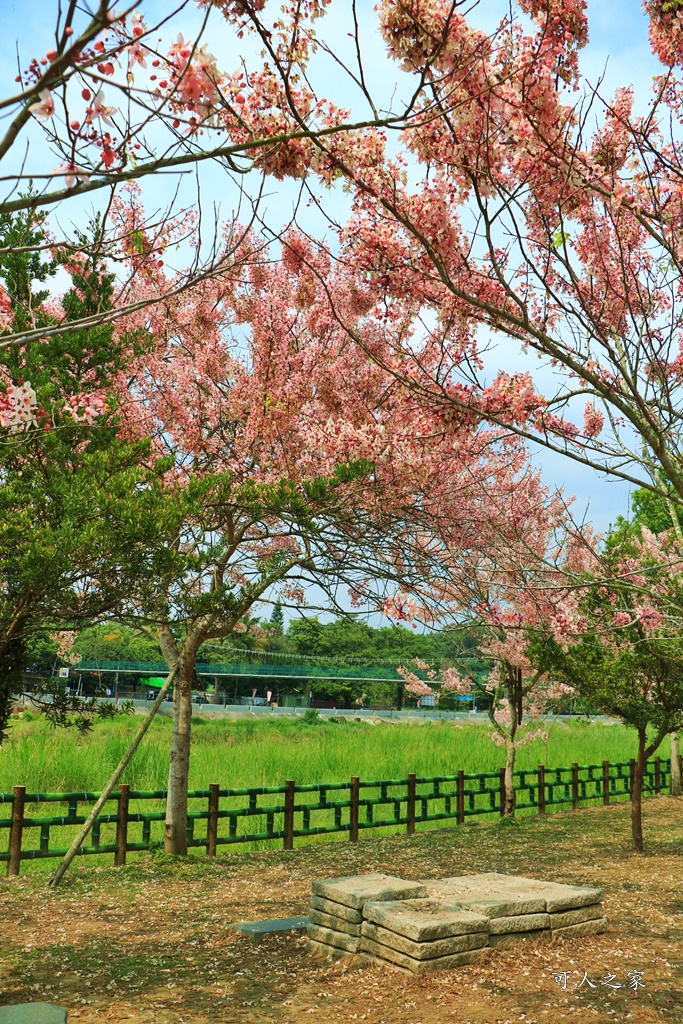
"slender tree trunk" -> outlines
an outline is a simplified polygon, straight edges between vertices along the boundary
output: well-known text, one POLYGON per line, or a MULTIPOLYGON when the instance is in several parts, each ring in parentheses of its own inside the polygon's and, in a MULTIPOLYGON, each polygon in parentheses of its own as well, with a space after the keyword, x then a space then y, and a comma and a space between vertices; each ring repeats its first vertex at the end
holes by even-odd
POLYGON ((670 792, 672 796, 681 796, 683 791, 683 781, 681 777, 681 766, 679 741, 677 731, 670 732, 671 750, 671 763, 670 792))
POLYGON ((170 668, 167 678, 128 748, 92 809, 80 831, 73 841, 55 873, 47 883, 52 886, 57 885, 82 845, 97 817, 137 749, 147 731, 175 677, 175 668, 170 668))
POLYGON ((164 848, 166 853, 176 855, 187 855, 187 839, 186 835, 191 732, 191 722, 192 710, 191 704, 194 656, 189 656, 189 652, 181 651, 178 678, 174 689, 173 710, 173 727, 171 744, 168 789, 164 830, 164 848))
POLYGON ((516 801, 516 793, 513 774, 515 765, 516 750, 514 738, 508 736, 506 739, 506 758, 504 784, 505 784, 505 794, 504 817, 513 817, 515 813, 516 801))
POLYGON ((632 783, 631 806, 632 839, 634 850, 639 853, 644 851, 642 828, 642 796, 643 782, 646 759, 646 728, 638 728, 638 753, 635 764, 635 770, 632 783))

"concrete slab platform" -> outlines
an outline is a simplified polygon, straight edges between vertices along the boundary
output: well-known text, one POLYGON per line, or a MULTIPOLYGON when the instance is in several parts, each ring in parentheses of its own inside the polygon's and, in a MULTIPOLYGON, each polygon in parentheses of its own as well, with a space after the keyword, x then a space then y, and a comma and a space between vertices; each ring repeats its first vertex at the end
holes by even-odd
POLYGON ((492 904, 488 916, 505 916, 541 912, 558 912, 598 903, 602 900, 602 890, 497 873, 484 873, 477 875, 458 876, 442 879, 433 879, 425 881, 431 897, 446 898, 486 914, 485 906, 476 908, 472 905, 479 900, 492 904), (496 914, 494 906, 497 900, 511 904, 511 909, 500 908, 496 914))
POLYGON ((491 877, 484 875, 473 875, 429 880, 427 884, 430 895, 434 898, 446 899, 463 907, 491 918, 546 912, 545 896, 520 891, 515 887, 506 886, 500 881, 504 876, 491 877))
POLYGON ((361 924, 347 921, 341 918, 325 913, 319 911, 312 907, 309 910, 309 916, 312 923, 322 927, 326 927, 339 932, 343 932, 355 936, 360 936, 361 932, 361 924))
POLYGON ((481 949, 425 960, 417 960, 396 950, 378 943, 366 936, 361 937, 361 952, 373 955, 379 959, 401 967, 408 970, 414 974, 421 974, 441 969, 447 969, 472 963, 482 953, 481 949))
POLYGON ((356 910, 343 904, 315 895, 311 897, 310 907, 323 913, 326 913, 336 917, 342 918, 351 923, 360 923, 362 920, 362 914, 361 910, 356 910))
POLYGON ((476 932, 488 933, 488 918, 483 915, 464 910, 460 906, 433 899, 416 899, 403 901, 371 902, 366 903, 363 912, 364 919, 417 942, 431 941, 452 936, 476 932))
POLYGON ((38 1003, 29 1003, 0 1006, 0 1024, 66 1024, 67 1016, 67 1010, 54 1004, 36 1002, 38 1003))
POLYGON ((395 901, 422 897, 427 895, 425 884, 407 881, 397 877, 379 873, 362 875, 348 876, 313 881, 312 886, 313 895, 335 902, 340 903, 357 910, 361 909, 366 901, 395 901))
POLYGON ((603 919, 604 911, 602 904, 598 903, 573 910, 549 914, 550 929, 556 929, 585 922, 591 920, 603 919))
POLYGON ((417 960, 425 960, 483 948, 488 945, 488 935, 484 932, 473 933, 455 936, 424 942, 417 942, 367 921, 362 924, 362 935, 384 946, 388 946, 417 960))
POLYGON ((572 938, 583 937, 593 934, 599 934, 607 930, 608 923, 607 918, 603 918, 587 921, 560 928, 553 929, 550 933, 553 939, 562 938, 572 938))
POLYGON ((353 936, 327 928, 310 923, 307 929, 307 937, 316 941, 339 948, 344 949, 349 952, 358 952, 360 940, 359 937, 353 936))
POLYGON ((322 956, 336 958, 348 958, 357 954, 323 943, 311 938, 307 938, 306 947, 309 952, 322 956))
POLYGON ((538 913, 539 914, 527 914, 519 916, 500 917, 491 919, 489 923, 489 930, 490 934, 494 934, 515 933, 538 930, 547 930, 550 926, 550 915, 538 913))
MULTIPOLYGON (((310 922, 308 917, 294 917, 296 918, 274 919, 251 922, 243 922, 230 925, 236 930, 246 935, 256 937, 270 933, 305 929, 310 922)), ((0 1024, 2 1024, 1 1017, 0 1024)))

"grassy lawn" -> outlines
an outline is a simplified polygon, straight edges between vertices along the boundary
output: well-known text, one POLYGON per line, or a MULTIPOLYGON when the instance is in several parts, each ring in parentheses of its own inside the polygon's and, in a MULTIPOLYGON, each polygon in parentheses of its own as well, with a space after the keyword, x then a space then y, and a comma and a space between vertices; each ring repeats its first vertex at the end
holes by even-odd
MULTIPOLYGON (((417 724, 320 723, 311 725, 295 720, 211 720, 197 717, 193 724, 190 788, 205 788, 214 781, 224 787, 273 786, 291 778, 300 783, 340 781, 356 774, 365 779, 400 778, 411 772, 426 776, 493 771, 504 764, 503 752, 490 740, 487 726, 460 721, 417 724)), ((40 718, 16 719, 0 756, 0 792, 9 792, 14 785, 25 785, 29 792, 57 792, 101 789, 127 747, 141 719, 133 717, 99 724, 84 738, 63 730, 50 730, 40 718)), ((517 767, 568 766, 575 760, 582 764, 629 760, 637 751, 636 733, 620 725, 579 719, 569 722, 557 720, 547 723, 548 743, 538 739, 519 749, 517 767)), ((158 716, 122 780, 136 790, 166 788, 171 719, 158 716)), ((658 752, 663 759, 669 755, 668 736, 658 752)))
POLYGON ((644 802, 647 855, 638 858, 629 850, 629 806, 622 804, 522 820, 516 825, 481 823, 405 836, 361 837, 359 844, 310 845, 291 852, 236 853, 210 861, 149 857, 122 869, 80 861, 57 891, 46 890, 44 875, 31 874, 0 883, 0 915, 3 939, 0 949, 0 1005, 27 1000, 55 1002, 68 1008, 70 1022, 132 1021, 136 1024, 233 1024, 366 1021, 370 1024, 585 1024, 612 1020, 636 1024, 683 1019, 683 801, 662 797, 644 802), (528 943, 509 951, 489 951, 479 963, 419 979, 353 959, 328 961, 306 953, 300 932, 255 939, 243 937, 228 927, 230 922, 305 914, 312 878, 378 870, 415 878, 492 870, 603 887, 610 926, 607 934, 551 944, 528 943), (629 990, 627 973, 642 970, 645 989, 629 990), (616 991, 598 984, 610 973, 624 987, 616 991), (552 978, 559 971, 571 971, 565 992, 552 978), (575 989, 586 971, 597 987, 575 989))

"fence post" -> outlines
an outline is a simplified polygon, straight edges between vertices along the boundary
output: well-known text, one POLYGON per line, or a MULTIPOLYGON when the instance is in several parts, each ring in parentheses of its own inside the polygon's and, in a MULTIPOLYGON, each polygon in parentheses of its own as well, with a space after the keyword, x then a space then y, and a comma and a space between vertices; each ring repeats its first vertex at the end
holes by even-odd
POLYGON ((116 829, 116 850, 114 860, 114 866, 124 866, 126 862, 127 832, 128 824, 129 792, 129 785, 125 784, 121 784, 119 788, 120 792, 118 802, 117 813, 118 819, 116 829))
POLYGON ((26 787, 16 785, 13 789, 14 798, 12 807, 11 824, 9 843, 9 855, 7 871, 7 876, 18 876, 20 872, 21 853, 26 787))
POLYGON ((464 787, 465 785, 464 770, 459 770, 457 773, 457 825, 464 825, 465 810, 464 805, 464 787))
POLYGON ((634 784, 635 768, 636 762, 635 758, 631 758, 629 762, 629 793, 632 799, 634 784))
POLYGON ((579 794, 578 763, 574 762, 573 761, 571 770, 572 774, 572 779, 571 783, 572 791, 572 809, 575 811, 579 809, 579 794))
POLYGON ((610 801, 610 762, 607 760, 603 760, 603 805, 608 805, 610 801))
POLYGON ((499 771, 500 780, 499 787, 500 809, 500 816, 503 817, 505 813, 506 792, 505 787, 505 768, 501 768, 499 771))
POLYGON ((406 831, 408 835, 414 835, 415 829, 416 776, 415 773, 409 773, 407 785, 407 820, 406 831))
POLYGON ((209 788, 210 792, 208 800, 207 839, 207 848, 206 853, 207 857, 215 857, 217 848, 218 813, 219 807, 219 784, 210 784, 209 788))
POLYGON ((538 766, 538 815, 545 815, 546 808, 545 793, 546 793, 545 786, 545 766, 542 764, 538 766))
POLYGON ((350 842, 358 842, 359 799, 359 777, 351 777, 350 802, 350 823, 349 838, 350 842))
POLYGON ((661 791, 661 760, 660 756, 655 756, 654 760, 655 768, 655 792, 658 796, 661 791))
POLYGON ((285 833, 283 840, 283 850, 293 850, 294 811, 295 785, 294 780, 286 780, 287 791, 285 795, 284 827, 285 833))

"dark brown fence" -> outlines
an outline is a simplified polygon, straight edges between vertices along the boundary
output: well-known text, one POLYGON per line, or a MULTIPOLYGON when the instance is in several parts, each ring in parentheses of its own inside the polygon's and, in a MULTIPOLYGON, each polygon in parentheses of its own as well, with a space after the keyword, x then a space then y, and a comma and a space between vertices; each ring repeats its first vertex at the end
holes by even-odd
MULTIPOLYGON (((412 774, 402 779, 370 780, 296 785, 292 779, 280 787, 229 789, 213 784, 207 789, 191 791, 187 830, 188 847, 205 847, 208 856, 215 856, 218 847, 242 843, 268 844, 280 840, 285 849, 292 849, 296 838, 347 832, 351 841, 357 841, 361 830, 386 828, 414 833, 417 824, 464 823, 467 817, 502 815, 504 796, 504 769, 493 772, 422 778, 412 774)), ((0 794, 0 804, 8 805, 9 815, 0 818, 0 832, 7 829, 8 841, 0 861, 7 861, 7 875, 18 875, 22 860, 63 857, 78 826, 85 822, 89 806, 100 796, 95 792, 53 793, 28 793, 19 785, 10 793, 0 794), (65 805, 66 813, 48 814, 53 805, 65 805)), ((518 812, 545 814, 549 808, 566 808, 630 798, 635 761, 555 768, 542 766, 514 772, 518 812)), ((134 791, 124 784, 109 797, 116 807, 96 819, 87 845, 80 847, 80 855, 114 854, 114 865, 124 865, 127 852, 145 851, 161 845, 166 791, 134 791)), ((645 766, 644 795, 655 795, 669 787, 670 760, 656 757, 645 766)))

